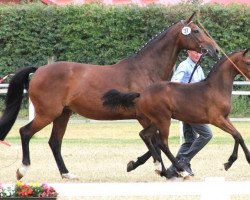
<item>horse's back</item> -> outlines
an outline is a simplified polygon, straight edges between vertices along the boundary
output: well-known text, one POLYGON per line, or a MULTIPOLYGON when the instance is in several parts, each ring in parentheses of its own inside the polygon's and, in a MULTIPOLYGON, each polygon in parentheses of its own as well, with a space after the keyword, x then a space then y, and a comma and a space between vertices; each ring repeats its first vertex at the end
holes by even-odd
POLYGON ((33 76, 30 82, 30 86, 29 91, 30 96, 36 95, 36 96, 40 93, 43 95, 51 95, 52 92, 54 97, 54 95, 66 95, 67 93, 66 91, 74 86, 81 78, 85 72, 90 66, 72 62, 58 62, 51 64, 40 67, 38 69, 33 76))
POLYGON ((53 109, 53 113, 60 113, 65 106, 85 117, 96 119, 130 118, 132 112, 126 112, 122 111, 114 113, 111 113, 107 110, 103 108, 101 98, 104 92, 115 87, 119 89, 123 88, 125 84, 125 77, 119 77, 121 72, 114 66, 102 66, 69 62, 58 62, 40 67, 33 76, 30 85, 29 94, 37 112, 37 109, 41 108, 40 112, 44 112, 43 109, 48 110, 53 109))
MULTIPOLYGON (((163 121, 167 119, 173 118, 178 119, 183 121, 192 122, 194 116, 201 112, 205 112, 203 109, 203 105, 205 101, 204 96, 200 95, 205 91, 200 90, 200 85, 205 83, 195 84, 186 84, 171 82, 162 81, 153 85, 149 87, 142 93, 139 101, 138 102, 138 106, 139 112, 143 113, 156 121, 163 121), (202 98, 198 99, 197 100, 197 96, 202 98), (192 105, 189 103, 192 102, 192 105)), ((203 119, 200 120, 203 121, 203 119)))

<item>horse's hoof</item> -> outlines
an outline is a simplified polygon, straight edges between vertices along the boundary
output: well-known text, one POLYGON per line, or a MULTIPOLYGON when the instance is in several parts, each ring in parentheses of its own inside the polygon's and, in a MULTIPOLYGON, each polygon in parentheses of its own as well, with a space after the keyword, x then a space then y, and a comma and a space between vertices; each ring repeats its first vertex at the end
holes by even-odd
POLYGON ((191 174, 185 170, 180 172, 179 171, 180 176, 182 176, 185 180, 186 177, 191 176, 191 174))
POLYGON ((63 179, 66 178, 64 179, 75 180, 79 180, 79 178, 75 175, 69 172, 70 173, 61 174, 61 175, 63 179))
POLYGON ((17 169, 16 173, 16 177, 18 181, 19 180, 24 176, 25 176, 25 175, 27 172, 29 168, 29 165, 20 164, 22 165, 17 169))
POLYGON ((20 173, 19 168, 16 172, 16 179, 19 180, 24 176, 20 173))
POLYGON ((233 165, 229 163, 224 163, 224 168, 226 171, 233 165))
POLYGON ((182 180, 191 180, 192 178, 192 176, 187 176, 182 178, 184 179, 182 180))
POLYGON ((127 172, 129 172, 133 170, 134 170, 134 164, 135 162, 134 161, 130 161, 127 165, 127 172))

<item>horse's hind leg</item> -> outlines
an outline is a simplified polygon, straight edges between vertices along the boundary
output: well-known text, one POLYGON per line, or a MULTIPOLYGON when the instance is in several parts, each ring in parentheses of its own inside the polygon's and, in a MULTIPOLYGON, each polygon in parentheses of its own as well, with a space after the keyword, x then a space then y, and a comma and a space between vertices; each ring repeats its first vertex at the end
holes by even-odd
POLYGON ((161 157, 160 151, 158 147, 158 146, 153 139, 157 131, 157 129, 155 125, 151 124, 151 125, 140 132, 140 136, 148 148, 154 160, 155 165, 156 169, 156 173, 162 175, 162 170, 166 170, 161 157))
MULTIPOLYGON (((129 172, 135 169, 139 166, 144 164, 151 156, 151 152, 149 151, 146 152, 146 153, 139 157, 138 157, 136 161, 130 161, 127 165, 127 172, 129 172)), ((159 141, 159 134, 154 134, 152 141, 153 146, 154 144, 155 149, 160 156, 161 152, 158 146, 159 144, 158 139, 159 141)), ((165 168, 164 166, 163 168, 165 168)))
POLYGON ((61 154, 61 150, 62 140, 65 133, 66 128, 70 117, 72 113, 72 111, 68 109, 65 108, 60 116, 56 118, 53 122, 53 126, 51 136, 49 140, 49 144, 54 156, 56 162, 60 172, 62 178, 75 179, 77 178, 74 174, 70 173, 66 167, 61 154))
POLYGON ((250 153, 247 147, 246 146, 244 141, 240 133, 237 131, 228 118, 220 120, 218 124, 214 124, 223 130, 231 134, 233 137, 235 141, 234 148, 232 153, 228 160, 228 162, 224 164, 225 171, 226 170, 228 170, 237 159, 238 155, 238 150, 239 144, 240 144, 245 154, 247 160, 250 165, 250 153))
POLYGON ((129 172, 135 169, 139 166, 144 164, 151 156, 151 152, 149 151, 147 152, 141 156, 136 159, 138 160, 134 161, 130 161, 127 165, 127 172, 129 172))
POLYGON ((47 119, 43 119, 41 118, 37 115, 34 120, 29 123, 20 129, 20 133, 22 146, 22 152, 23 154, 22 163, 21 167, 19 167, 16 173, 16 178, 19 180, 26 174, 28 169, 30 165, 29 143, 33 135, 40 130, 50 123, 51 121, 47 119))

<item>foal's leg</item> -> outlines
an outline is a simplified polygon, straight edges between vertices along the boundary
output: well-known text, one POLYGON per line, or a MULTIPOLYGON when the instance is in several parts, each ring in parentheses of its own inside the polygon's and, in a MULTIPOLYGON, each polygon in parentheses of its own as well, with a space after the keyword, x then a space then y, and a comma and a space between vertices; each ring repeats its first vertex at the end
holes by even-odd
MULTIPOLYGON (((144 164, 151 156, 151 152, 149 151, 146 152, 146 153, 139 157, 138 157, 136 161, 130 161, 127 165, 127 172, 129 172, 135 169, 139 166, 144 164)), ((161 154, 161 152, 158 146, 159 144, 159 134, 154 134, 152 141, 153 145, 154 145, 155 149, 160 156, 161 154)))
POLYGON ((165 167, 162 160, 161 155, 158 153, 161 151, 155 149, 155 145, 152 142, 153 136, 156 134, 157 130, 156 126, 152 124, 150 126, 144 129, 140 132, 140 136, 148 148, 150 152, 153 157, 156 168, 156 172, 159 174, 161 174, 162 170, 166 171, 165 167))
POLYGON ((20 133, 22 146, 22 154, 23 152, 22 164, 18 169, 16 173, 16 178, 19 180, 26 174, 28 169, 30 165, 29 143, 30 141, 30 140, 34 134, 43 128, 51 122, 51 120, 47 118, 41 118, 40 116, 36 115, 35 119, 20 129, 20 133))
POLYGON ((165 119, 157 124, 158 129, 159 127, 160 133, 160 139, 161 137, 160 144, 160 148, 165 154, 169 159, 180 174, 182 176, 185 178, 185 177, 191 175, 183 169, 179 164, 177 160, 171 152, 169 148, 168 141, 169 133, 170 121, 171 120, 165 119))
POLYGON ((51 136, 49 140, 49 144, 54 156, 56 162, 59 169, 60 173, 63 179, 64 178, 73 179, 77 179, 76 175, 69 173, 68 169, 66 167, 61 154, 61 150, 62 140, 65 133, 66 128, 70 117, 72 113, 72 111, 68 109, 64 109, 61 115, 54 120, 53 122, 53 126, 51 136))
POLYGON ((150 151, 147 151, 146 153, 139 157, 138 157, 136 161, 130 161, 127 165, 127 172, 129 172, 135 169, 139 166, 144 164, 151 156, 151 155, 150 151))
POLYGON ((250 153, 248 149, 245 144, 244 140, 241 135, 235 128, 230 121, 229 118, 222 118, 224 119, 220 120, 218 124, 214 124, 223 130, 231 134, 233 137, 235 141, 234 148, 232 153, 228 160, 228 162, 224 164, 225 171, 226 170, 228 170, 237 159, 238 155, 238 150, 239 144, 240 144, 245 154, 247 160, 250 165, 250 153))

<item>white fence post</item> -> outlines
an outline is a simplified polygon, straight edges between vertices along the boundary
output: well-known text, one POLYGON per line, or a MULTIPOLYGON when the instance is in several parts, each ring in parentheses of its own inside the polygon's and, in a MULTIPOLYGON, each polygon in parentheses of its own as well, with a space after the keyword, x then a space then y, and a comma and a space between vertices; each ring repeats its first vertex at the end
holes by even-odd
POLYGON ((34 118, 35 113, 33 104, 32 103, 29 97, 29 122, 31 122, 34 118))
POLYGON ((183 128, 183 124, 180 120, 179 122, 179 137, 180 145, 182 145, 184 138, 183 128))

